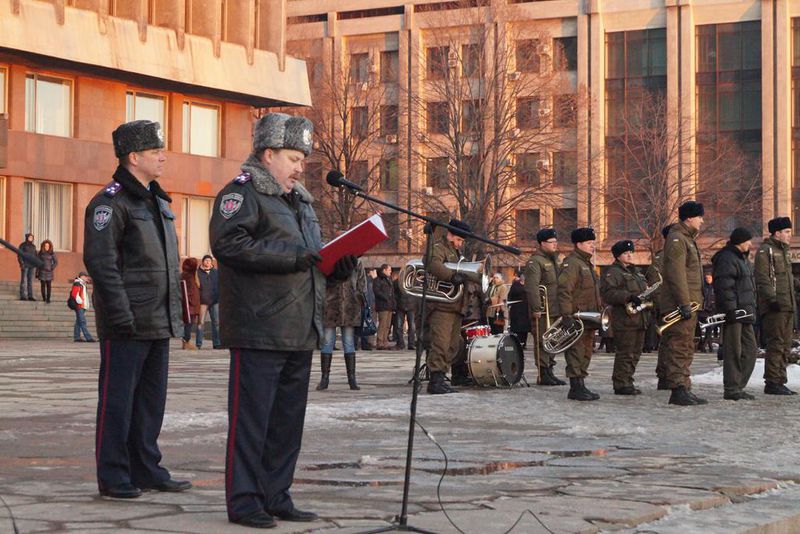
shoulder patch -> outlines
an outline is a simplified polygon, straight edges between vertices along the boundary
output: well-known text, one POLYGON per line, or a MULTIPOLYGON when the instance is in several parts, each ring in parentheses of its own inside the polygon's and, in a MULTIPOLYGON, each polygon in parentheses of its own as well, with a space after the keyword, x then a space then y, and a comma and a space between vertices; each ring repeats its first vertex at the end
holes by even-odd
POLYGON ((93 226, 97 231, 101 231, 105 229, 111 221, 113 212, 113 207, 106 205, 99 205, 94 209, 93 220, 93 226))
POLYGON ((233 183, 240 185, 246 184, 247 182, 251 181, 252 177, 249 173, 245 172, 234 178, 233 183))
POLYGON ((103 192, 106 197, 111 198, 115 197, 122 189, 122 185, 116 181, 111 181, 103 190, 103 192))
POLYGON ((229 219, 239 211, 242 205, 243 199, 243 195, 236 193, 228 193, 221 198, 219 208, 220 213, 225 219, 229 219))

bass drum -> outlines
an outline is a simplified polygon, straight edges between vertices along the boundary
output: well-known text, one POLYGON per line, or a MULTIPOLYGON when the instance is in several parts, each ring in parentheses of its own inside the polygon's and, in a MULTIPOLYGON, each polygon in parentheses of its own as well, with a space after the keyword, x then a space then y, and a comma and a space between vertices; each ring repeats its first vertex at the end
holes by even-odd
POLYGON ((484 386, 513 386, 521 380, 524 368, 523 352, 519 343, 515 336, 508 334, 498 334, 482 337, 476 337, 470 343, 468 350, 468 362, 470 373, 476 384, 484 386))

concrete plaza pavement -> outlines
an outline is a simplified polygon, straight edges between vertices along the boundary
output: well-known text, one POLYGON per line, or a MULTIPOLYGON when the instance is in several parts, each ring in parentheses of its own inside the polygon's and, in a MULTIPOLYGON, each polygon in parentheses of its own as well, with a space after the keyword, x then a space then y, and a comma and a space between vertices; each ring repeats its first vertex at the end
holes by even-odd
MULTIPOLYGON (((472 534, 524 533, 659 532, 781 533, 800 532, 800 431, 797 424, 800 397, 763 396, 760 388, 749 388, 756 401, 723 401, 721 385, 699 384, 694 390, 711 401, 706 407, 668 407, 668 392, 655 392, 655 355, 644 354, 636 378, 644 394, 638 397, 614 396, 610 383, 612 355, 596 353, 586 385, 603 395, 597 403, 566 401, 567 387, 516 387, 512 389, 468 389, 451 396, 420 395, 418 419, 447 454, 449 471, 436 494, 445 460, 437 446, 417 430, 407 521, 413 526, 444 533, 463 531, 472 534)), ((249 531, 226 521, 223 486, 228 364, 227 351, 183 351, 173 342, 167 412, 160 441, 164 464, 176 478, 191 479, 195 489, 181 494, 150 493, 131 501, 103 499, 97 493, 94 472, 94 426, 99 358, 97 345, 47 340, 0 340, 0 532, 139 532, 232 533, 249 531)), ((303 448, 293 490, 296 506, 320 513, 320 521, 304 524, 280 522, 274 532, 357 532, 388 525, 400 511, 408 422, 412 355, 409 351, 359 353, 358 374, 361 391, 348 390, 341 354, 335 355, 330 390, 313 391, 320 374, 315 356, 303 448)), ((712 355, 698 355, 692 369, 697 374, 713 372, 718 364, 712 355)), ((559 359, 557 374, 563 376, 563 359, 559 359)))

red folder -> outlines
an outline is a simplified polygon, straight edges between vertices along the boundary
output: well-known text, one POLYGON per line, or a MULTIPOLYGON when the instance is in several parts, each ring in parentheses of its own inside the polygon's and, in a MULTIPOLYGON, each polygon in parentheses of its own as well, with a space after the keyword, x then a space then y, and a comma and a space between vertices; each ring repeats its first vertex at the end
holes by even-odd
POLYGON ((320 252, 322 259, 316 266, 327 276, 333 272, 334 265, 341 257, 349 255, 360 256, 375 246, 388 238, 383 222, 379 214, 375 214, 366 220, 331 241, 322 248, 320 252))

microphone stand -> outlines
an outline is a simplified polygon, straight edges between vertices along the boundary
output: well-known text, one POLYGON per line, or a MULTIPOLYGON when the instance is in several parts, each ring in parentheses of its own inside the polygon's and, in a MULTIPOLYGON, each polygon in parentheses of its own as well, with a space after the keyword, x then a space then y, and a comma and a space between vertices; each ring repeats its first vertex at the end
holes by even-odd
POLYGON ((37 267, 40 268, 44 267, 44 263, 36 256, 22 251, 4 239, 0 239, 0 244, 8 249, 12 252, 18 255, 19 258, 28 263, 32 264, 37 267))
MULTIPOLYGON (((425 318, 426 304, 428 291, 428 274, 426 269, 424 272, 421 309, 421 327, 417 332, 415 365, 414 369, 409 424, 402 502, 400 514, 394 518, 391 526, 368 531, 362 534, 375 534, 383 532, 399 531, 416 532, 426 534, 437 534, 434 532, 425 530, 409 525, 407 514, 416 417, 418 396, 420 385, 420 366, 422 357, 424 333, 427 329, 425 318)), ((403 213, 425 222, 424 232, 426 236, 425 257, 430 259, 433 249, 433 237, 436 227, 442 227, 454 233, 464 235, 465 233, 462 229, 454 227, 426 216, 387 202, 379 198, 369 195, 362 190, 343 184, 339 184, 344 190, 353 195, 389 208, 395 211, 403 213)), ((475 235, 470 233, 468 238, 480 241, 519 256, 521 251, 515 247, 502 244, 484 237, 475 235)))

